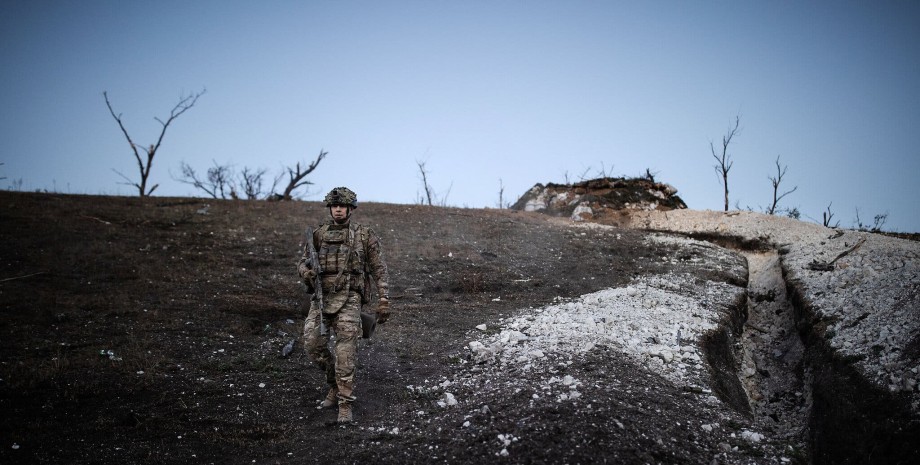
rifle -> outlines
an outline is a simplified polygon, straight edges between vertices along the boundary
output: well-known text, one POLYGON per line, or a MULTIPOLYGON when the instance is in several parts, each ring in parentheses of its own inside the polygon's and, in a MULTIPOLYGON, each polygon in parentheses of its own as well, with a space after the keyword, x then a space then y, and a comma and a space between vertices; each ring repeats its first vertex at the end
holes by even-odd
POLYGON ((314 243, 314 229, 311 227, 306 228, 305 249, 308 255, 307 268, 315 272, 315 276, 313 284, 314 289, 312 299, 312 305, 316 306, 320 313, 320 334, 324 335, 328 332, 325 325, 322 321, 323 296, 321 276, 322 272, 322 268, 319 262, 314 243))

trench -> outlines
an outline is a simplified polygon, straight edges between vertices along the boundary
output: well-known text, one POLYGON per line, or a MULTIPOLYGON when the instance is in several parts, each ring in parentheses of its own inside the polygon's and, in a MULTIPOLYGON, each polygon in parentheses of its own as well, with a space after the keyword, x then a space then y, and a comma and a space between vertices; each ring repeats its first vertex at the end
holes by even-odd
POLYGON ((911 414, 912 409, 908 399, 895 395, 869 382, 853 365, 854 360, 841 357, 829 344, 823 325, 799 284, 789 278, 780 253, 764 244, 754 244, 723 237, 700 238, 741 253, 748 261, 747 302, 738 302, 738 308, 731 312, 721 328, 704 338, 704 351, 712 369, 714 390, 722 400, 753 420, 756 427, 769 438, 789 446, 783 451, 800 463, 827 464, 905 464, 920 463, 920 424, 911 414))
POLYGON ((787 293, 786 284, 782 271, 780 256, 775 250, 761 251, 742 251, 748 263, 748 289, 747 316, 741 336, 740 370, 738 377, 745 390, 756 425, 769 436, 792 446, 791 455, 807 456, 808 432, 808 418, 812 403, 811 386, 805 382, 806 375, 804 361, 805 347, 798 333, 795 308, 787 293))

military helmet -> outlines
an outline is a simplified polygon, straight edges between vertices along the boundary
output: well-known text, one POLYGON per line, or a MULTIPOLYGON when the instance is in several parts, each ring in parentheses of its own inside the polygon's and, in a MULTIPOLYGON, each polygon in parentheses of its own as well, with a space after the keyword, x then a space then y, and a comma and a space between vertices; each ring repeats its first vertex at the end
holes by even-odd
POLYGON ((349 206, 355 210, 358 206, 357 197, 355 193, 346 187, 336 187, 329 192, 325 197, 324 201, 327 207, 330 207, 334 205, 344 205, 349 206))

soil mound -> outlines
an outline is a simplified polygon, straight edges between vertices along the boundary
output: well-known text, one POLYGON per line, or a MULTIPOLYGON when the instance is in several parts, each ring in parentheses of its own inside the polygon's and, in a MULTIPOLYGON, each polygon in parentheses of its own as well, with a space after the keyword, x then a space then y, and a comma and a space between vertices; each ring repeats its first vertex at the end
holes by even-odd
POLYGON ((670 185, 643 178, 614 178, 606 177, 569 184, 537 184, 524 194, 511 208, 520 211, 535 211, 554 216, 570 218, 576 221, 600 219, 618 210, 663 211, 688 208, 682 199, 676 195, 677 189, 670 185))

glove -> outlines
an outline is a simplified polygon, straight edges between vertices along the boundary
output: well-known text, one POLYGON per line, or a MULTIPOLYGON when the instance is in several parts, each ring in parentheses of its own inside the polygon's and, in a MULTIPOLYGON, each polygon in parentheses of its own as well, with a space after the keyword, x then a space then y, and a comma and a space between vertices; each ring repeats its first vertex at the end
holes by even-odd
POLYGON ((310 281, 315 281, 317 275, 316 274, 315 270, 308 267, 305 263, 301 263, 298 267, 298 273, 305 283, 312 282, 310 281))
POLYGON ((309 294, 315 293, 315 285, 317 274, 313 269, 308 268, 305 264, 301 264, 298 268, 298 272, 307 288, 309 294))
POLYGON ((377 317, 377 323, 381 324, 385 323, 388 319, 390 315, 389 301, 385 298, 380 298, 378 304, 376 311, 377 317))

